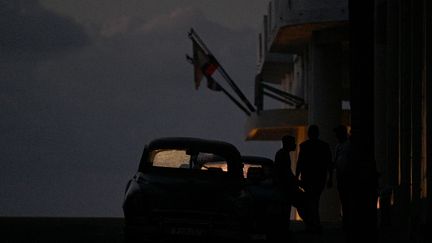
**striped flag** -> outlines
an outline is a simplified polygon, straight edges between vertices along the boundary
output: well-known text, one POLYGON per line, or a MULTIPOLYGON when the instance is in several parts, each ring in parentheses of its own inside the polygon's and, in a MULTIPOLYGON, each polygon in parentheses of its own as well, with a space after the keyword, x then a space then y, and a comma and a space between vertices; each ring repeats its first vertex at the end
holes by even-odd
POLYGON ((208 78, 216 71, 219 66, 215 58, 211 55, 206 54, 206 53, 198 43, 194 40, 192 40, 193 42, 193 55, 194 73, 195 89, 198 89, 200 85, 201 81, 204 76, 208 78))
POLYGON ((207 86, 210 90, 217 91, 222 91, 222 89, 223 89, 221 85, 214 80, 211 76, 207 76, 207 86))

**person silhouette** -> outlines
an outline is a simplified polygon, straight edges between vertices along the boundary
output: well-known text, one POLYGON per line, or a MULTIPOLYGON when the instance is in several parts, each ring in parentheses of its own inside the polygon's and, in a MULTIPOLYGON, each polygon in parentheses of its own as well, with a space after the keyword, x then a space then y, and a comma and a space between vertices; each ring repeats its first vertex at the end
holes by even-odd
POLYGON ((348 169, 351 165, 350 164, 350 157, 352 152, 351 143, 348 134, 346 126, 340 125, 333 129, 333 130, 338 141, 338 143, 335 148, 335 152, 334 165, 336 172, 336 180, 339 197, 341 203, 342 215, 342 224, 344 231, 346 231, 351 221, 350 196, 350 190, 352 190, 349 181, 349 174, 348 169))
POLYGON ((320 233, 322 229, 319 212, 319 203, 321 195, 326 183, 327 173, 331 174, 332 155, 329 144, 319 139, 319 128, 315 125, 310 125, 308 129, 308 140, 300 144, 299 154, 296 169, 296 178, 298 178, 301 186, 305 192, 305 217, 306 231, 313 233, 320 233))
POLYGON ((274 181, 275 185, 286 186, 291 187, 295 181, 295 177, 291 169, 291 161, 290 152, 295 151, 296 147, 295 138, 289 135, 285 135, 282 139, 282 147, 276 152, 274 166, 274 181))
POLYGON ((303 220, 305 217, 305 213, 304 192, 300 189, 298 185, 298 181, 294 175, 291 168, 291 161, 290 152, 295 151, 297 146, 294 136, 286 135, 282 139, 282 147, 276 152, 274 166, 273 170, 274 172, 274 182, 275 186, 284 191, 289 198, 290 204, 296 208, 300 216, 303 220))

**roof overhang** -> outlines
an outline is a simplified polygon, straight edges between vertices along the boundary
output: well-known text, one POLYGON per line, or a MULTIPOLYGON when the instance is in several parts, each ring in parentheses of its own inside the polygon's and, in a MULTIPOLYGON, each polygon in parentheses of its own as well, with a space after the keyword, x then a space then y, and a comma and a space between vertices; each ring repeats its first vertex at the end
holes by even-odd
POLYGON ((283 135, 289 134, 293 134, 296 128, 302 127, 307 125, 308 117, 308 111, 305 109, 274 109, 270 110, 264 110, 259 112, 259 114, 254 114, 247 119, 246 124, 246 140, 265 140, 272 141, 281 139, 283 135))
POLYGON ((312 36, 314 32, 326 30, 322 33, 328 32, 329 34, 324 37, 327 38, 332 38, 328 40, 318 40, 321 42, 326 42, 343 41, 348 40, 349 36, 348 27, 349 26, 348 21, 330 21, 328 22, 306 23, 302 24, 286 25, 280 27, 271 44, 269 52, 274 52, 294 54, 298 54, 302 52, 306 46, 310 43, 312 36))

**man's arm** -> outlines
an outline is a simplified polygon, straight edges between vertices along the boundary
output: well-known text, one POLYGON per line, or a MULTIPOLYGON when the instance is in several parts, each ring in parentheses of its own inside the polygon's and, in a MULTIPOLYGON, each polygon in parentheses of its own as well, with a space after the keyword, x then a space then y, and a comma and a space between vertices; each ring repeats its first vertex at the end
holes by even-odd
POLYGON ((328 163, 327 167, 329 178, 328 176, 327 187, 330 188, 333 186, 333 174, 334 162, 332 160, 332 155, 329 145, 328 148, 327 157, 328 163))
POLYGON ((301 173, 304 159, 304 153, 301 145, 299 149, 299 154, 298 156, 296 168, 295 175, 297 179, 298 179, 301 173))

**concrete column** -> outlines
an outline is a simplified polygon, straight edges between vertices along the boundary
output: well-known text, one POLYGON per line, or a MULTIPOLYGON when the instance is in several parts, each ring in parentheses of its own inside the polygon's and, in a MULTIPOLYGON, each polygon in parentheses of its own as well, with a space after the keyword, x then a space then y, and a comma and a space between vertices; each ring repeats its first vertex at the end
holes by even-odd
POLYGON ((427 219, 429 226, 432 226, 432 1, 425 0, 425 40, 425 72, 426 94, 427 106, 426 108, 427 112, 426 118, 427 154, 427 185, 428 214, 427 219))
POLYGON ((410 43, 411 39, 410 8, 411 10, 410 1, 401 1, 400 32, 400 57, 399 61, 400 69, 400 74, 399 81, 400 85, 399 102, 400 112, 399 116, 400 126, 399 125, 400 131, 399 141, 400 151, 399 159, 400 167, 400 189, 397 198, 398 210, 398 214, 400 218, 400 222, 401 228, 409 224, 410 207, 409 207, 411 196, 411 148, 412 144, 411 135, 411 119, 412 115, 411 104, 411 61, 412 46, 410 43))
MULTIPOLYGON (((320 130, 320 138, 329 143, 332 150, 337 142, 332 129, 341 123, 341 105, 342 75, 341 71, 342 55, 342 48, 340 43, 323 43, 313 38, 310 47, 310 60, 311 68, 309 89, 309 124, 314 124, 319 126, 320 130)), ((340 205, 337 190, 333 188, 325 190, 322 196, 320 209, 321 215, 323 221, 340 221, 340 205)))
MULTIPOLYGON (((387 29, 386 62, 385 68, 386 72, 386 112, 385 123, 386 135, 385 133, 387 147, 386 156, 386 166, 383 171, 382 178, 383 186, 389 187, 392 191, 398 187, 399 183, 399 168, 398 164, 399 152, 399 145, 398 141, 399 137, 399 99, 398 101, 399 87, 398 81, 399 69, 398 61, 399 55, 399 5, 397 1, 389 1, 388 3, 387 18, 387 29)), ((390 226, 393 215, 390 209, 391 203, 390 198, 387 198, 384 205, 382 201, 380 202, 381 206, 381 226, 390 226)))

